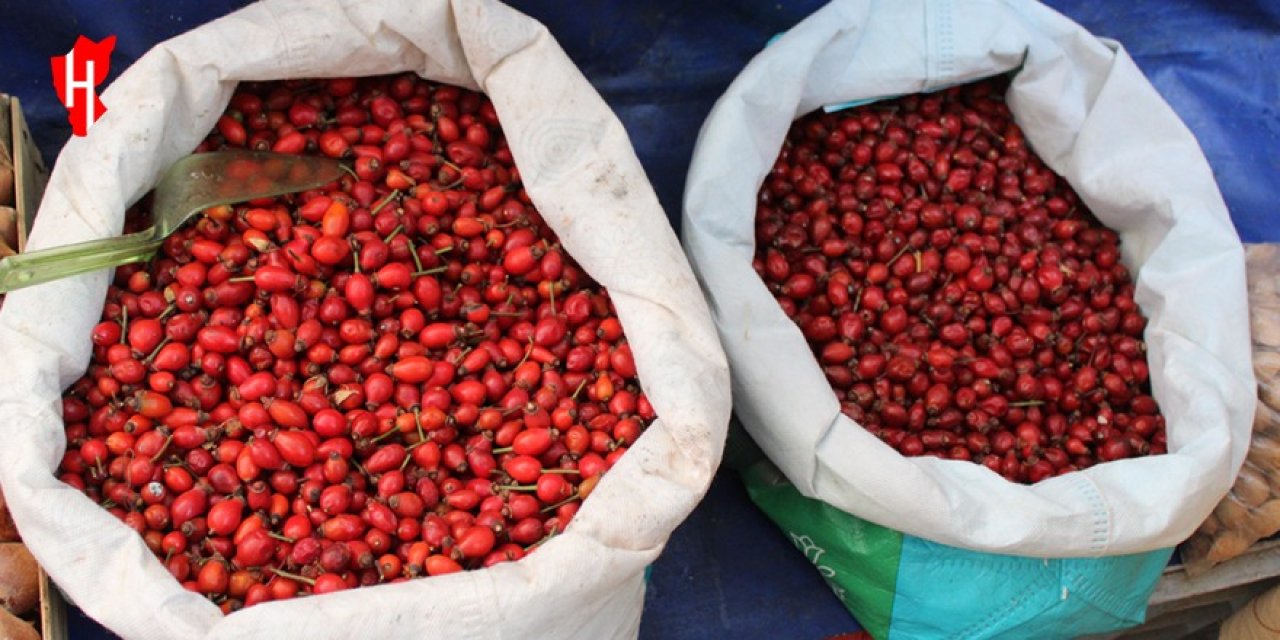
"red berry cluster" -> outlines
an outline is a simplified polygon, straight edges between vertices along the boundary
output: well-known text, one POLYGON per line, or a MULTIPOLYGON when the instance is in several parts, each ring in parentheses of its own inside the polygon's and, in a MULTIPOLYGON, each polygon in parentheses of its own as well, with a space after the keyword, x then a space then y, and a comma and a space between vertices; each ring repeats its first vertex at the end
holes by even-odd
POLYGON ((832 114, 817 112, 795 122, 758 196, 755 269, 808 340, 846 414, 906 456, 928 455, 979 462, 1013 481, 1032 483, 1100 462, 1166 451, 1164 421, 1150 393, 1143 335, 1145 320, 1133 299, 1134 283, 1120 259, 1118 235, 1098 223, 1070 187, 1034 156, 1003 99, 1004 80, 988 80, 931 94, 913 95, 832 114))
POLYGON ((71 386, 62 401, 68 446, 60 475, 136 530, 184 586, 207 595, 226 611, 271 600, 477 568, 519 559, 565 528, 601 477, 655 417, 639 386, 632 354, 607 294, 565 253, 524 192, 492 104, 481 94, 402 76, 243 85, 201 148, 245 147, 291 154, 315 153, 348 160, 352 169, 338 182, 304 194, 211 209, 168 239, 152 262, 119 268, 92 338, 93 358, 87 374, 71 386))

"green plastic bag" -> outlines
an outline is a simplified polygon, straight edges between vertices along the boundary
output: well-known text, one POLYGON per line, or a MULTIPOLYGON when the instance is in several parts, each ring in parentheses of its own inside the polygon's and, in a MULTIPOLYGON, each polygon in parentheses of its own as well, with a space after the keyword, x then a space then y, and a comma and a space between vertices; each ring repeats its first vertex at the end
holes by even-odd
POLYGON ((773 520, 815 567, 863 627, 877 639, 1068 638, 1120 629, 1142 623, 1151 593, 1169 559, 1172 548, 1138 554, 1097 558, 1043 559, 981 553, 934 543, 871 523, 803 495, 768 461, 762 458, 739 470, 752 501, 773 520))

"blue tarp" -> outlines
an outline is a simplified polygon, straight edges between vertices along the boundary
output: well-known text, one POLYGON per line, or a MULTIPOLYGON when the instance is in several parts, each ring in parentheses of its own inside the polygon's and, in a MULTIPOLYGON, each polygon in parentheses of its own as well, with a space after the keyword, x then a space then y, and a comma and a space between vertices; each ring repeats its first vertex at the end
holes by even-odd
MULTIPOLYGON (((1047 3, 1099 35, 1120 40, 1198 138, 1214 170, 1243 240, 1280 242, 1280 76, 1273 66, 1280 57, 1280 3, 1273 0, 1051 0, 1047 3)), ((621 118, 673 224, 677 224, 684 179, 696 134, 715 99, 767 38, 790 27, 823 3, 812 0, 669 0, 586 2, 530 0, 511 4, 544 22, 621 118)), ((654 639, 749 638, 817 638, 858 628, 808 563, 749 502, 737 478, 722 472, 703 503, 677 532, 653 569, 641 636, 654 639)), ((224 0, 170 0, 165 2, 78 0, 0 0, 0 90, 20 96, 45 158, 51 163, 70 131, 51 84, 49 58, 67 52, 77 36, 118 38, 110 80, 154 44, 248 3, 224 0)), ((79 618, 72 627, 72 638, 99 638, 105 633, 79 618)))

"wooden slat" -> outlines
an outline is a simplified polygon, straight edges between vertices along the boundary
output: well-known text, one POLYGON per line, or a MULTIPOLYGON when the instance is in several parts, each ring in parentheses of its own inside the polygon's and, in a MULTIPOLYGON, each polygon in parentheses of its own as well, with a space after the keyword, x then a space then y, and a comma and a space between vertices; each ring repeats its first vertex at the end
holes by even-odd
POLYGON ((1194 578, 1188 576, 1180 565, 1170 567, 1160 579, 1150 601, 1152 605, 1170 603, 1194 596, 1215 592, 1280 576, 1280 540, 1269 540, 1257 544, 1240 556, 1220 564, 1204 574, 1194 578))
POLYGON ((68 636, 67 627, 67 620, 65 600, 60 592, 41 567, 39 572, 40 582, 40 608, 42 632, 42 640, 67 640, 68 636))
MULTIPOLYGON (((18 251, 22 251, 44 191, 48 172, 25 122, 18 99, 0 94, 0 148, 0 153, 12 153, 12 160, 15 170, 15 207, 18 212, 18 251)), ((40 611, 43 640, 68 640, 65 599, 41 567, 39 574, 40 611)))
POLYGON ((19 100, 15 97, 10 100, 10 124, 12 135, 12 149, 14 153, 15 177, 15 207, 18 211, 18 251, 22 252, 39 206, 48 176, 48 172, 23 117, 19 100))

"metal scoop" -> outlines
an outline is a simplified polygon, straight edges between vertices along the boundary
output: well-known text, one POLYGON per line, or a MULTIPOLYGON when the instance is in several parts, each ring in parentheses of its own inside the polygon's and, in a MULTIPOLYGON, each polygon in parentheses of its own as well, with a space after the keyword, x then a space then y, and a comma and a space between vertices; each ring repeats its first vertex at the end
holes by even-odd
POLYGON ((162 178, 154 190, 153 213, 154 225, 140 232, 16 255, 0 260, 0 293, 96 270, 146 260, 151 257, 167 237, 195 214, 210 207, 287 194, 319 187, 335 180, 341 175, 340 163, 332 159, 248 151, 218 151, 187 156, 177 161, 162 178))

